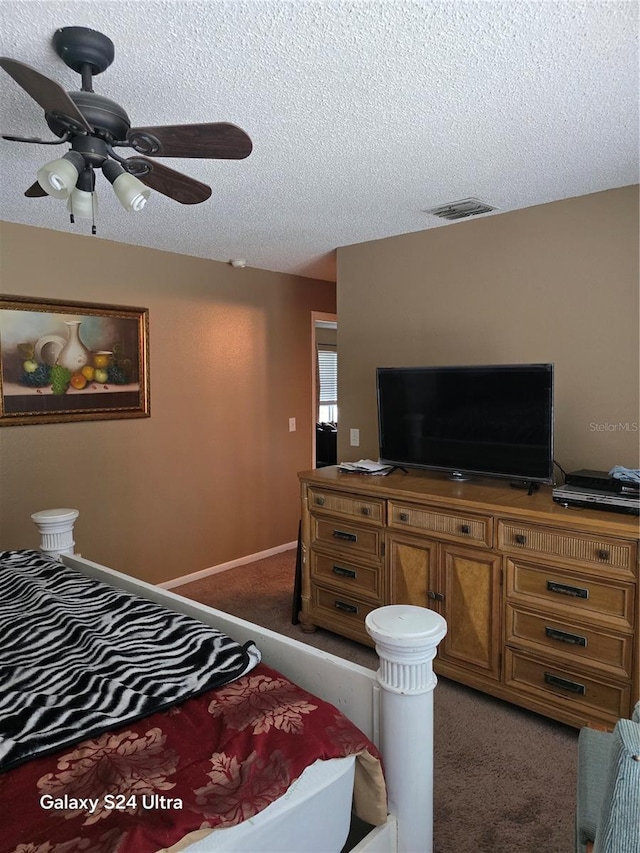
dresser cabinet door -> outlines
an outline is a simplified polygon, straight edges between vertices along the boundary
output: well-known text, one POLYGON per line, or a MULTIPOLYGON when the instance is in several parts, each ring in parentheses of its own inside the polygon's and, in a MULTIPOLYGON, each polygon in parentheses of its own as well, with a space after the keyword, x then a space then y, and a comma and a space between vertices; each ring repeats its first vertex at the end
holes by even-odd
MULTIPOLYGON (((447 634, 439 646, 438 659, 441 664, 448 664, 474 670, 479 674, 497 680, 501 679, 501 562, 499 556, 479 552, 474 550, 441 545, 439 590, 443 596, 441 613, 447 621, 448 629, 447 634)), ((447 674, 446 669, 439 668, 443 675, 447 674)))
POLYGON ((422 606, 441 612, 440 604, 443 597, 438 589, 438 574, 437 570, 438 544, 429 540, 394 534, 389 536, 387 548, 389 561, 390 604, 406 604, 422 606))
POLYGON ((501 573, 499 557, 472 549, 446 545, 415 537, 392 534, 388 540, 391 603, 425 606, 438 612, 447 620, 447 634, 439 647, 435 671, 454 677, 454 673, 447 671, 449 667, 463 668, 465 672, 473 671, 477 676, 499 680, 501 676, 500 659, 501 635, 500 619, 501 605, 501 573))

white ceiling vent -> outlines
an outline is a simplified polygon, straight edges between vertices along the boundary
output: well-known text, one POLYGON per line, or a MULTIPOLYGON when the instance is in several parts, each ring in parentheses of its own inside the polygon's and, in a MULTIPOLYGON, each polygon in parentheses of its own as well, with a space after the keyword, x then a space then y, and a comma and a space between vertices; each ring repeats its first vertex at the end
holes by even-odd
POLYGON ((453 221, 496 210, 496 208, 475 198, 467 198, 462 200, 446 204, 423 211, 437 217, 453 221))

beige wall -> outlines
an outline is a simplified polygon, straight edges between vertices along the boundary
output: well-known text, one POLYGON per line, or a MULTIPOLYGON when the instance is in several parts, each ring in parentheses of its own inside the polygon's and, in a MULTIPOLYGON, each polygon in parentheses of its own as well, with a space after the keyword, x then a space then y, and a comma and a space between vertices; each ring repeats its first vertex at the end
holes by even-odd
POLYGON ((340 459, 378 458, 375 371, 377 366, 484 363, 555 362, 555 457, 566 471, 581 468, 607 469, 616 464, 639 468, 639 254, 638 187, 623 188, 339 249, 338 253, 339 381, 340 421, 338 455, 340 459), (360 428, 360 448, 348 447, 349 428, 360 428))
POLYGON ((312 451, 311 394, 311 311, 335 312, 334 284, 252 269, 238 270, 222 263, 113 243, 98 239, 2 223, 2 293, 147 307, 150 312, 151 417, 147 419, 99 421, 0 428, 0 548, 38 547, 38 536, 29 514, 42 508, 75 507, 81 511, 76 530, 77 549, 90 558, 154 582, 176 577, 296 540, 299 515, 298 470, 311 468, 312 451), (297 418, 297 432, 288 432, 288 417, 297 418))

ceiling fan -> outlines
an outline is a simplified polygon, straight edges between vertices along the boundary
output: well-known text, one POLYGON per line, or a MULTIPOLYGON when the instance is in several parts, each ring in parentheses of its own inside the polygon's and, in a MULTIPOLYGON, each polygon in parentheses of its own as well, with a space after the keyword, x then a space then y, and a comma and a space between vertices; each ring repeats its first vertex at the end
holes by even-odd
POLYGON ((5 140, 41 144, 71 144, 67 154, 40 168, 36 182, 25 191, 25 196, 67 198, 72 223, 75 216, 92 218, 95 234, 95 170, 101 169, 123 206, 130 211, 142 209, 152 189, 184 204, 196 204, 207 200, 212 193, 209 186, 149 158, 166 157, 214 159, 245 159, 252 151, 252 141, 242 129, 230 123, 218 123, 133 127, 126 112, 119 104, 93 91, 92 80, 112 64, 115 52, 113 42, 102 33, 83 27, 63 27, 54 32, 53 46, 59 57, 82 78, 81 91, 66 92, 60 85, 28 65, 7 57, 0 57, 0 66, 45 110, 45 122, 58 139, 50 140, 2 135, 5 140), (124 158, 114 149, 131 147, 137 155, 124 158))

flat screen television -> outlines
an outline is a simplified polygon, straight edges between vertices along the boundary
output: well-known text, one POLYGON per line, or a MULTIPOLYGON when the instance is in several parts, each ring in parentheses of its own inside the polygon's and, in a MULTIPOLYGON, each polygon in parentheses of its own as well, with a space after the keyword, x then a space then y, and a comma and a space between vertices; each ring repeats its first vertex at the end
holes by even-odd
POLYGON ((553 364, 521 364, 509 365, 384 368, 377 368, 379 451, 380 461, 394 466, 430 469, 448 472, 460 479, 470 476, 502 477, 518 482, 549 483, 553 482, 553 364))

